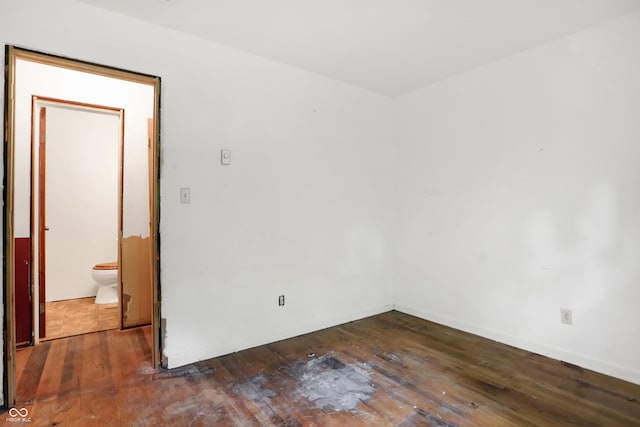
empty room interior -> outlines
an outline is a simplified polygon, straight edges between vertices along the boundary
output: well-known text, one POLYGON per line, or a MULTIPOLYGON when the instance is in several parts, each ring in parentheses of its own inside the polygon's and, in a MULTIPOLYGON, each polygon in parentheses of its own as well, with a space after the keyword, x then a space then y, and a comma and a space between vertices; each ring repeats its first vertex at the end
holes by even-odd
MULTIPOLYGON (((640 0, 240 0, 58 0, 0 0, 0 41, 6 69, 1 78, 4 131, 2 401, 7 422, 30 422, 34 425, 531 426, 640 426, 640 0), (41 323, 55 301, 84 301, 90 313, 108 310, 106 325, 62 334, 62 323, 41 323), (73 129, 57 139, 69 147, 55 158, 56 139, 48 133, 44 150, 45 108, 47 133, 59 115, 72 114, 73 129), (47 177, 78 167, 79 172, 58 187, 43 180, 45 152, 47 177), (47 276, 56 270, 67 287, 54 296, 55 276, 43 278, 45 249, 47 276), (78 124, 97 130, 93 120, 108 121, 111 128, 82 136, 78 124), (99 204, 74 221, 79 206, 88 205, 88 194, 98 195, 99 204), (84 290, 68 290, 76 280, 66 264, 78 266, 84 290), (91 233, 109 227, 102 252, 91 233), (49 62, 60 65, 49 75, 29 71, 49 62), (25 305, 19 305, 18 281, 25 284, 25 305), (56 214, 68 227, 64 232, 54 224, 56 214), (108 178, 97 158, 110 164, 108 178)), ((76 324, 93 323, 73 314, 76 324)))

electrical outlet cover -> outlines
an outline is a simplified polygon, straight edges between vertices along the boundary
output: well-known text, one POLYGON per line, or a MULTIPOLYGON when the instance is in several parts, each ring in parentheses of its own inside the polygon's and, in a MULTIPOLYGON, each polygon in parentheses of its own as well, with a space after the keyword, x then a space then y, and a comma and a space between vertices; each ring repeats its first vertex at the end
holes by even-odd
POLYGON ((572 325, 572 313, 571 309, 561 308, 561 323, 569 325, 572 325))

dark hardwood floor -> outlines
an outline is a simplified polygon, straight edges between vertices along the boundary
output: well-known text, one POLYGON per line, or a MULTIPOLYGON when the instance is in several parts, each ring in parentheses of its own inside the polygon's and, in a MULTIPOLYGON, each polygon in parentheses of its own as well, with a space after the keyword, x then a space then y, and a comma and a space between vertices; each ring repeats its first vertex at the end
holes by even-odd
POLYGON ((151 368, 150 331, 149 327, 123 331, 108 331, 50 341, 17 352, 19 408, 27 407, 32 426, 343 426, 640 426, 640 386, 539 356, 397 312, 384 314, 299 337, 166 371, 156 371, 151 368))

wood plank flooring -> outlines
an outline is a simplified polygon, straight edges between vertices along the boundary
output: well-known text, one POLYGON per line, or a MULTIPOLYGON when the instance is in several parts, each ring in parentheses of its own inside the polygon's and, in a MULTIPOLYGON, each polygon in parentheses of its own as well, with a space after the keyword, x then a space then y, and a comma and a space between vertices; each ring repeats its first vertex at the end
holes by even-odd
POLYGON ((50 341, 17 352, 19 408, 28 408, 32 426, 396 426, 404 427, 415 426, 640 426, 640 386, 549 359, 393 311, 336 327, 167 371, 156 371, 151 368, 151 335, 149 327, 121 331, 115 330, 50 341))
POLYGON ((51 302, 46 302, 46 335, 45 340, 55 339, 59 338, 100 331, 119 328, 119 304, 95 304, 95 297, 59 301, 51 302))

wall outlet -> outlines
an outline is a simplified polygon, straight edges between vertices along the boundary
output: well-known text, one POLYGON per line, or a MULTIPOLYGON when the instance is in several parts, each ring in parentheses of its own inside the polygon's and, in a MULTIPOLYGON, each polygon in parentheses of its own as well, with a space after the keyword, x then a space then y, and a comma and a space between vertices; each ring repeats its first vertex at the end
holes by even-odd
POLYGON ((560 309, 561 317, 561 323, 569 325, 572 325, 572 312, 570 309, 562 308, 560 309))
POLYGON ((278 299, 278 305, 280 306, 284 306, 285 304, 285 297, 284 295, 280 295, 278 299))

